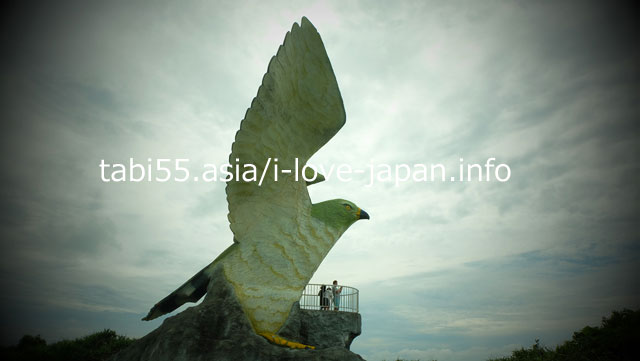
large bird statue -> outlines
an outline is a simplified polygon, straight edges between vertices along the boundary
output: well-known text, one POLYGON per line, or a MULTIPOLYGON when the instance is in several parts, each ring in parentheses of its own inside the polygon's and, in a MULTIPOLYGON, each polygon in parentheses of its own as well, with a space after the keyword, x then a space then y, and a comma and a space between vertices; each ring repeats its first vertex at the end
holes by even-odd
POLYGON ((230 226, 234 236, 233 244, 208 265, 175 291, 156 304, 143 320, 150 320, 172 311, 186 302, 196 302, 207 292, 210 276, 218 267, 222 268, 255 332, 273 343, 294 348, 313 347, 284 339, 276 335, 287 319, 294 302, 299 300, 305 287, 327 254, 342 234, 358 219, 369 219, 369 215, 350 201, 338 199, 312 204, 306 186, 324 179, 322 175, 309 172, 317 176, 315 181, 304 181, 311 178, 309 174, 301 171, 309 158, 334 136, 345 123, 345 111, 335 76, 322 41, 316 29, 307 18, 303 17, 300 26, 295 23, 269 64, 268 69, 236 135, 229 161, 242 171, 254 167, 261 177, 260 181, 233 178, 226 186, 230 226))

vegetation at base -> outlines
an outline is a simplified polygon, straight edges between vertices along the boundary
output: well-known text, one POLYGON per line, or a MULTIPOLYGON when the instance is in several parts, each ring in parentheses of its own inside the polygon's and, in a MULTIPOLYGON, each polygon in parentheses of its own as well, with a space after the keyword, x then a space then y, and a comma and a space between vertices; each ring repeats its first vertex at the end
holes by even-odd
POLYGON ((622 311, 614 311, 609 318, 603 317, 601 327, 585 327, 580 331, 574 333, 572 339, 552 349, 540 345, 538 339, 530 348, 513 351, 511 356, 493 359, 487 361, 619 361, 625 361, 640 360, 640 310, 633 311, 626 309, 622 311))
MULTIPOLYGON (((614 311, 609 318, 604 317, 601 326, 597 327, 588 326, 573 334, 572 340, 566 341, 553 349, 541 346, 538 339, 531 347, 513 351, 511 356, 493 359, 487 361, 631 361, 640 360, 640 310, 633 311, 626 309, 622 311, 614 311)), ((39 336, 24 335, 16 346, 0 348, 0 359, 10 361, 105 361, 114 354, 130 345, 135 339, 119 335, 114 330, 106 330, 73 340, 64 340, 49 345, 39 336)))
POLYGON ((36 336, 26 335, 21 338, 17 346, 7 347, 0 348, 0 359, 11 361, 99 361, 105 361, 120 350, 131 344, 135 339, 130 338, 116 334, 113 330, 105 329, 105 330, 73 340, 64 340, 48 345, 45 340, 38 335, 36 336))

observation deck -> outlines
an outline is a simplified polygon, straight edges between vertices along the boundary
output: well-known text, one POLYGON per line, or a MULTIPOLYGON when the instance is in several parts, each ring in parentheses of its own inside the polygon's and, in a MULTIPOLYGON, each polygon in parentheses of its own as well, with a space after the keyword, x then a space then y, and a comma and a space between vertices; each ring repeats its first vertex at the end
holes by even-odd
POLYGON ((353 287, 348 286, 338 285, 338 290, 340 290, 338 294, 333 293, 333 284, 308 284, 305 288, 299 302, 301 309, 306 310, 331 311, 359 313, 359 290, 353 287), (325 286, 325 297, 322 296, 322 287, 325 286))

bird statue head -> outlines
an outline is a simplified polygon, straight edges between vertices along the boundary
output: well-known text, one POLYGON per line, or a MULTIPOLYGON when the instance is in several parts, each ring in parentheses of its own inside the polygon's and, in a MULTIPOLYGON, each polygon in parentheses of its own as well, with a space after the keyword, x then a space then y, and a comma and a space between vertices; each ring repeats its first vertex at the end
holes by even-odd
POLYGON ((342 199, 335 199, 313 204, 311 213, 313 217, 315 217, 325 222, 325 224, 343 232, 347 230, 352 224, 361 219, 370 219, 368 213, 360 208, 350 201, 342 199))

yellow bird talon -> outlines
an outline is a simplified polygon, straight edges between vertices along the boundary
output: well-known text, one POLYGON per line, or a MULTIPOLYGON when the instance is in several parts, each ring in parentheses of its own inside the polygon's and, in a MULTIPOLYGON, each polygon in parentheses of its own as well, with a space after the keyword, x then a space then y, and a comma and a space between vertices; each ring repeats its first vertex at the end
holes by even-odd
POLYGON ((289 341, 272 333, 268 333, 259 333, 259 335, 264 337, 271 342, 280 345, 295 349, 315 349, 315 346, 305 345, 297 342, 289 341))

